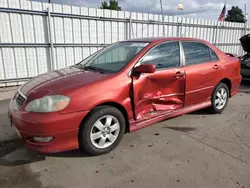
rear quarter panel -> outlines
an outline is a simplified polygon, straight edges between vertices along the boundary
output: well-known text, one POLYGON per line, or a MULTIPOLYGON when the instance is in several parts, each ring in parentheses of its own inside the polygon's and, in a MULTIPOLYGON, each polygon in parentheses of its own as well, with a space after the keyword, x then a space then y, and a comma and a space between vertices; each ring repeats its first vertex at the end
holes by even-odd
POLYGON ((227 57, 224 62, 225 66, 225 72, 226 78, 228 78, 231 82, 231 97, 235 95, 238 92, 242 78, 240 71, 241 66, 240 64, 240 60, 238 58, 232 57, 227 57))
POLYGON ((240 69, 240 60, 236 57, 230 57, 216 48, 212 46, 211 48, 216 52, 220 60, 216 62, 211 62, 195 65, 185 67, 186 73, 186 87, 185 106, 189 106, 192 105, 197 104, 211 100, 212 94, 215 88, 222 80, 229 79, 231 83, 231 96, 234 96, 238 92, 241 80, 240 69), (221 67, 218 69, 213 69, 213 65, 218 65, 221 67))
MULTIPOLYGON (((201 103, 210 100, 211 95, 215 87, 222 77, 222 75, 215 71, 212 67, 213 67, 215 63, 213 62, 209 62, 207 63, 188 66, 185 68, 186 74, 186 79, 185 106, 188 106, 201 103)), ((220 61, 219 63, 216 64, 220 64, 220 61)))

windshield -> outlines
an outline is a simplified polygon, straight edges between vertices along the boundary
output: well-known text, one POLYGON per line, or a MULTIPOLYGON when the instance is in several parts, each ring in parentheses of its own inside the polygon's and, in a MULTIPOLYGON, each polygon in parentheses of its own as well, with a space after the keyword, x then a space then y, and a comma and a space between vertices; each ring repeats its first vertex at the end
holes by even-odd
POLYGON ((93 54, 78 64, 85 66, 84 67, 84 68, 88 68, 93 70, 100 71, 106 73, 114 73, 118 72, 129 63, 129 61, 137 55, 148 43, 142 42, 121 42, 110 46, 93 54))

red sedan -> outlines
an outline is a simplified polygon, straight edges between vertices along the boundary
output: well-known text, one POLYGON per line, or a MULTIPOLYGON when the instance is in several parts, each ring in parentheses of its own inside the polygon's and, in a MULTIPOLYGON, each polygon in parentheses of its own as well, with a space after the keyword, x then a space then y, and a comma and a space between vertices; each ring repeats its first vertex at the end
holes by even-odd
POLYGON ((186 38, 145 38, 119 42, 111 45, 95 53, 76 65, 41 75, 31 80, 22 86, 10 102, 9 115, 12 125, 21 137, 28 148, 41 152, 49 153, 75 149, 79 148, 90 155, 98 155, 109 152, 117 146, 126 132, 132 132, 160 121, 194 111, 207 108, 213 113, 221 113, 227 105, 229 98, 235 95, 239 88, 241 80, 240 69, 240 60, 234 57, 230 57, 208 42, 196 39, 186 38))

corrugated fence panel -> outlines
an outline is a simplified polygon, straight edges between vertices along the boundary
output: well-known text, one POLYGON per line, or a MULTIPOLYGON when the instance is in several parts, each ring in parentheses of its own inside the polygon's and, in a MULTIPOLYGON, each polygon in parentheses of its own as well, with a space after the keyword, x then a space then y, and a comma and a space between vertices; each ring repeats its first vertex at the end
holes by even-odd
POLYGON ((82 48, 78 47, 74 48, 74 55, 75 53, 74 58, 74 62, 76 63, 80 62, 83 58, 82 52, 82 48))
MULTIPOLYGON (((111 24, 111 34, 112 40, 111 38, 111 43, 117 42, 118 40, 118 25, 116 21, 112 21, 111 24)), ((111 10, 111 18, 118 18, 117 11, 111 10)))
POLYGON ((13 48, 2 48, 2 56, 4 57, 2 57, 5 69, 5 77, 6 79, 11 78, 18 78, 17 72, 16 69, 16 62, 14 57, 14 52, 13 48))
POLYGON ((65 53, 65 49, 61 47, 57 47, 59 48, 56 48, 56 53, 57 59, 56 66, 57 64, 57 69, 62 69, 60 68, 66 67, 66 60, 65 53))
MULTIPOLYGON (((104 21, 104 29, 105 27, 104 31, 105 35, 104 33, 104 37, 105 39, 104 40, 105 44, 110 44, 112 40, 111 31, 111 22, 109 21, 104 21)), ((111 17, 111 11, 109 10, 104 10, 104 17, 111 17)))
POLYGON ((87 58, 90 54, 90 48, 88 47, 83 47, 82 49, 83 59, 87 58))
POLYGON ((15 43, 22 43, 24 42, 23 33, 22 27, 21 16, 20 14, 10 14, 11 31, 12 37, 12 41, 15 43))
POLYGON ((10 43, 12 42, 11 31, 12 33, 9 14, 5 13, 0 13, 0 28, 1 26, 0 33, 0 42, 3 43, 10 43))
POLYGON ((34 36, 35 29, 32 17, 31 15, 22 15, 23 24, 22 22, 23 27, 24 31, 23 29, 24 35, 24 42, 29 43, 34 43, 35 41, 35 34, 34 36))
MULTIPOLYGON (((245 31, 245 25, 240 23, 218 22, 215 20, 206 20, 194 18, 171 16, 164 15, 164 26, 162 23, 162 15, 121 11, 106 10, 93 8, 81 7, 23 0, 0 0, 0 8, 12 8, 7 11, 0 11, 0 80, 35 77, 33 76, 49 71, 51 66, 56 69, 58 69, 75 64, 100 49, 105 45, 128 39, 131 32, 131 38, 154 37, 164 36, 164 31, 166 37, 178 37, 176 36, 190 37, 203 39, 216 44, 220 49, 226 52, 242 55, 244 53, 239 41, 239 38, 245 34, 250 32, 250 24, 246 25, 247 29, 245 31), (33 10, 38 12, 27 12, 27 10, 33 10), (48 8, 50 11, 50 19, 48 16, 48 8), (130 15, 132 24, 130 29, 130 15), (1 44, 9 44, 6 46, 1 46, 1 44), (23 12, 14 12, 18 10, 23 12)), ((112 60, 122 60, 124 56, 123 52, 111 52, 112 60)))
POLYGON ((20 1, 18 0, 9 0, 8 3, 8 7, 11 8, 20 8, 20 1))
POLYGON ((1 0, 0 3, 0 7, 4 7, 7 8, 8 6, 8 0, 1 0))
POLYGON ((48 71, 47 67, 48 59, 49 55, 48 57, 48 49, 44 48, 39 48, 35 49, 37 50, 37 56, 38 70, 38 74, 40 74, 44 73, 48 71))
POLYGON ((20 78, 24 77, 28 77, 28 69, 29 71, 27 64, 25 49, 23 48, 14 48, 15 58, 16 63, 17 77, 20 78))
POLYGON ((74 63, 73 48, 71 47, 67 47, 65 48, 66 52, 65 54, 66 62, 66 66, 70 66, 74 64, 74 63))
POLYGON ((37 52, 36 48, 26 48, 26 55, 27 65, 29 69, 27 70, 31 70, 33 71, 29 71, 29 77, 33 77, 37 75, 38 73, 38 65, 37 56, 37 52))
POLYGON ((31 1, 24 0, 20 0, 21 9, 29 9, 30 11, 31 7, 31 1))

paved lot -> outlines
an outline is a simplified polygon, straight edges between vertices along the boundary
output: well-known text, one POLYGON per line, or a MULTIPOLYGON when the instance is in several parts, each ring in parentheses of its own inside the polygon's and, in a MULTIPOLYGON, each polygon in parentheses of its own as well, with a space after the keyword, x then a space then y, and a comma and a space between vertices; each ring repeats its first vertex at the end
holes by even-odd
POLYGON ((6 114, 8 101, 2 101, 0 104, 0 140, 9 140, 0 143, 0 187, 5 188, 9 187, 18 188, 38 187, 55 188, 67 187, 74 188, 96 188, 104 187, 111 188, 144 187, 142 188, 161 187, 210 188, 214 187, 223 188, 250 188, 250 93, 250 82, 244 82, 242 86, 241 92, 231 99, 227 108, 222 115, 209 115, 205 111, 201 111, 190 114, 159 123, 131 134, 127 134, 118 148, 114 151, 106 155, 95 157, 88 157, 78 151, 79 150, 49 155, 40 155, 24 148, 13 132, 8 126, 8 120, 6 114))

